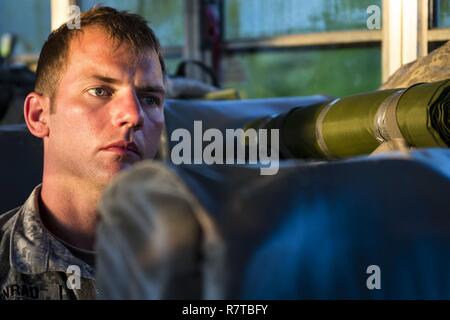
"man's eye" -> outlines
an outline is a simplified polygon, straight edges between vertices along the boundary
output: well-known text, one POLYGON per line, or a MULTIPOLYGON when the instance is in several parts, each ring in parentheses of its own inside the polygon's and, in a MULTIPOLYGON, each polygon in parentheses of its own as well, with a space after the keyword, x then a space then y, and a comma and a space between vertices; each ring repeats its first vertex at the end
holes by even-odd
POLYGON ((104 88, 99 87, 97 88, 93 88, 88 90, 88 93, 94 96, 99 97, 103 97, 110 96, 111 94, 108 90, 104 88))
POLYGON ((159 99, 155 97, 151 96, 145 96, 141 98, 142 102, 146 104, 147 105, 159 105, 159 99))

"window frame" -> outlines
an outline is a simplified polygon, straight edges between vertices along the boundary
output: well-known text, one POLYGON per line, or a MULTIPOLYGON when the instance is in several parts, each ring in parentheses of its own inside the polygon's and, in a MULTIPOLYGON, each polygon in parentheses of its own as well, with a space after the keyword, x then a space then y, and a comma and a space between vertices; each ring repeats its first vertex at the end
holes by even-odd
MULTIPOLYGON (((342 31, 330 31, 285 35, 247 40, 223 40, 222 49, 225 54, 239 54, 239 52, 257 52, 263 50, 310 48, 317 48, 362 47, 377 45, 381 46, 382 83, 398 69, 403 65, 428 54, 428 48, 430 43, 450 40, 450 28, 436 28, 436 17, 439 13, 439 0, 419 0, 415 3, 410 0, 382 0, 382 30, 369 30, 365 29, 342 31), (401 18, 394 14, 394 5, 402 11, 401 18), (415 23, 412 31, 410 27, 410 22, 415 23)), ((223 11, 225 0, 218 0, 223 11)), ((223 22, 222 31, 226 22, 222 12, 223 22)))

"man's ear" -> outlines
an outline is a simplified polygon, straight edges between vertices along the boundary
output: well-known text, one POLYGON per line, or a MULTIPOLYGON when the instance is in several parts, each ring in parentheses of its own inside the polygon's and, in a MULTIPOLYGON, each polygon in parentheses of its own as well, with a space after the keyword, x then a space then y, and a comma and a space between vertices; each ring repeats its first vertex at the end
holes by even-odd
POLYGON ((45 137, 49 135, 49 126, 48 126, 50 102, 49 98, 43 95, 39 94, 35 92, 30 92, 27 96, 24 103, 24 117, 28 128, 31 133, 35 136, 41 138, 45 137))

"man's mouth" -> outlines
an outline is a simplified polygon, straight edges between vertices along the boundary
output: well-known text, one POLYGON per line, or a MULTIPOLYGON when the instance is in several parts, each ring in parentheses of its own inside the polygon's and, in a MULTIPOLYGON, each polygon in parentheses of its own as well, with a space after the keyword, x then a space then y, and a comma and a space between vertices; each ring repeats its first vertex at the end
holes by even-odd
POLYGON ((139 156, 137 157, 142 158, 142 155, 139 149, 135 143, 122 140, 121 141, 117 141, 106 146, 101 149, 103 150, 115 153, 121 155, 133 154, 139 156))

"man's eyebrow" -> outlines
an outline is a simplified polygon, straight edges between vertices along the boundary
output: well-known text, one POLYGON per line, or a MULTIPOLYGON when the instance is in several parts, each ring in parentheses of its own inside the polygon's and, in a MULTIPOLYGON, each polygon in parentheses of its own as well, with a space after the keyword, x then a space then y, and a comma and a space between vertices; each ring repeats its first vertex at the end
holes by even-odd
POLYGON ((96 80, 107 83, 111 84, 115 84, 120 83, 120 80, 113 78, 96 74, 86 77, 85 79, 90 80, 96 80))
POLYGON ((166 92, 164 88, 164 87, 157 85, 144 85, 146 86, 138 87, 137 86, 137 90, 141 92, 149 92, 160 93, 164 95, 166 92))
MULTIPOLYGON (((150 92, 159 93, 164 95, 166 93, 165 88, 159 85, 143 85, 145 86, 137 87, 137 91, 144 92, 150 92)), ((96 80, 107 83, 112 84, 117 84, 121 82, 119 79, 111 78, 111 77, 96 74, 89 76, 85 79, 90 80, 96 80)))

